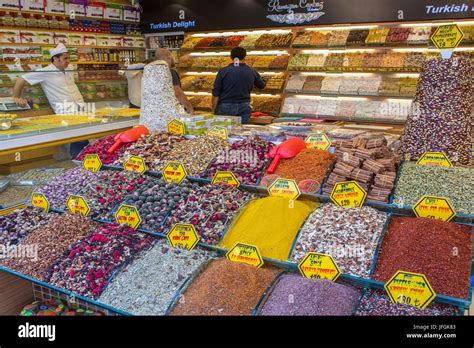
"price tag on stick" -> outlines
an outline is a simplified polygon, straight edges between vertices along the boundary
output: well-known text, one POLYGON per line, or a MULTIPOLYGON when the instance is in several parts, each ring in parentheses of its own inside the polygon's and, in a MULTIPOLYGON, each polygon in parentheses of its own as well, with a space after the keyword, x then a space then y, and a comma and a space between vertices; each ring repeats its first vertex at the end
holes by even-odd
POLYGON ((312 133, 308 135, 309 136, 305 139, 305 143, 306 143, 308 148, 314 149, 327 150, 331 147, 331 142, 327 136, 323 133, 312 133))
POLYGON ((130 228, 137 229, 140 224, 141 224, 142 220, 139 213, 137 208, 134 206, 129 205, 121 204, 115 214, 115 217, 118 224, 124 224, 130 227, 130 228))
POLYGON ((455 217, 456 213, 448 198, 431 196, 425 195, 417 202, 413 208, 414 213, 418 217, 422 217, 443 220, 441 221, 448 222, 455 217))
POLYGON ((188 250, 192 250, 196 246, 199 241, 199 237, 195 229, 194 225, 190 224, 181 224, 179 223, 174 225, 167 235, 167 238, 171 246, 177 248, 183 248, 188 250))
POLYGON ((102 163, 98 155, 96 154, 89 154, 87 155, 86 155, 82 163, 83 168, 87 171, 90 171, 94 173, 98 172, 101 168, 102 167, 102 163))
POLYGON ((74 195, 70 194, 67 199, 66 204, 67 207, 71 213, 72 214, 80 214, 84 216, 88 215, 90 211, 90 208, 85 200, 82 196, 74 195))
POLYGON ((126 162, 124 164, 124 169, 128 171, 133 171, 142 174, 147 170, 146 164, 144 159, 138 156, 130 156, 126 162))
POLYGON ((163 170, 162 173, 164 181, 168 183, 176 183, 179 185, 186 178, 187 174, 186 170, 184 166, 181 162, 169 162, 163 170))
POLYGON ((181 121, 175 119, 170 122, 169 122, 167 127, 168 133, 173 134, 180 135, 184 135, 185 133, 185 124, 181 121))
POLYGON ((226 253, 226 258, 233 262, 245 263, 259 268, 264 265, 263 259, 257 247, 255 246, 242 243, 238 243, 226 253))
POLYGON ((308 252, 302 260, 298 265, 298 268, 303 276, 310 279, 328 279, 334 281, 338 278, 341 273, 336 263, 331 255, 312 252, 308 252))
POLYGON ((436 296, 436 294, 432 288, 425 275, 402 271, 399 270, 384 286, 386 291, 389 296, 392 303, 400 303, 416 307, 421 309, 425 308, 433 301, 436 296))
POLYGON ((336 183, 334 187, 330 197, 333 202, 337 205, 341 207, 362 207, 367 196, 367 192, 355 181, 344 182, 336 183))
POLYGON ((228 171, 218 171, 214 176, 212 182, 212 184, 216 184, 221 183, 231 186, 237 187, 241 186, 239 181, 232 172, 228 171))
POLYGON ((452 164, 448 156, 442 152, 426 152, 418 159, 417 164, 420 165, 434 165, 448 167, 452 167, 452 164))
POLYGON ((50 205, 47 199, 44 195, 43 193, 33 192, 35 193, 32 193, 31 201, 31 205, 42 209, 47 213, 49 212, 50 205))
POLYGON ((291 200, 295 200, 302 194, 295 180, 290 179, 278 178, 268 187, 268 192, 270 196, 277 197, 285 198, 291 200))

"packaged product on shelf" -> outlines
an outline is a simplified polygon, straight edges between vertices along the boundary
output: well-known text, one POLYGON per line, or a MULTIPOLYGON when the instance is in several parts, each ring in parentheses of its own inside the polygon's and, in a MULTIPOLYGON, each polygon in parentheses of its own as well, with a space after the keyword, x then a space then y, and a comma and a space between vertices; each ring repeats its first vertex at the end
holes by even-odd
POLYGON ((326 253, 332 255, 342 273, 346 273, 358 277, 367 278, 371 277, 371 269, 377 246, 385 224, 388 217, 387 214, 366 206, 361 208, 344 208, 331 204, 325 204, 314 211, 306 221, 300 232, 291 255, 291 260, 298 263, 309 252, 326 253))
POLYGON ((272 69, 286 69, 287 66, 289 61, 289 55, 281 55, 274 57, 274 59, 269 63, 268 67, 272 69))
POLYGON ((224 46, 226 42, 226 37, 216 37, 209 43, 209 47, 224 47, 224 46))
POLYGON ((321 99, 319 102, 318 107, 316 113, 317 115, 322 117, 327 116, 334 116, 336 112, 338 101, 335 99, 321 99))
POLYGON ((40 228, 36 229, 27 236, 23 240, 19 245, 36 245, 38 252, 38 258, 10 258, 2 261, 3 266, 16 271, 30 277, 43 281, 47 279, 49 267, 57 260, 63 256, 69 245, 85 237, 94 231, 100 229, 100 224, 80 215, 63 214, 52 218, 49 223, 40 228))
POLYGON ((181 49, 193 49, 196 45, 198 43, 201 41, 201 38, 197 37, 186 37, 181 47, 181 49))
POLYGON ((400 93, 400 80, 399 78, 391 77, 384 76, 380 85, 378 93, 380 95, 391 95, 398 96, 400 93))
POLYGON ((413 306, 401 304, 400 303, 394 304, 383 290, 371 289, 367 289, 361 299, 358 307, 355 313, 356 316, 454 316, 459 315, 459 309, 456 307, 439 303, 431 303, 426 309, 419 309, 413 306))
POLYGON ((341 83, 342 83, 343 77, 342 75, 326 75, 323 80, 322 82, 321 89, 321 93, 334 94, 338 94, 341 83))
POLYGON ((29 207, 22 209, 16 210, 9 214, 4 216, 0 220, 0 244, 6 248, 20 244, 28 235, 38 229, 42 228, 49 223, 50 220, 58 216, 58 213, 51 212, 48 214, 39 208, 29 207))
POLYGON ((423 195, 429 195, 448 198, 457 214, 463 214, 474 215, 474 204, 473 200, 468 198, 474 196, 474 189, 472 184, 465 184, 474 182, 474 172, 473 168, 461 167, 446 168, 441 166, 419 165, 413 162, 404 162, 401 168, 394 195, 394 203, 403 206, 413 206, 420 200, 423 195))
POLYGON ((344 61, 345 53, 330 53, 327 57, 324 64, 324 67, 331 67, 335 68, 344 66, 344 61))
POLYGON ((55 261, 48 269, 46 280, 50 284, 82 296, 97 299, 107 285, 109 279, 116 270, 135 259, 140 252, 149 248, 153 242, 153 237, 134 230, 125 226, 111 225, 101 225, 82 237, 77 239, 61 254, 56 256, 55 261), (89 265, 94 265, 93 269, 89 265))
POLYGON ((333 282, 326 279, 307 279, 298 274, 291 273, 289 274, 283 274, 278 280, 264 300, 263 305, 259 311, 258 315, 269 316, 321 316, 325 315, 338 316, 347 316, 351 315, 357 304, 360 297, 360 291, 352 286, 333 282))
POLYGON ((298 68, 302 68, 306 67, 308 60, 310 56, 306 54, 294 54, 296 55, 292 56, 289 64, 289 68, 292 69, 298 68))
POLYGON ((394 43, 398 44, 403 43, 407 43, 411 30, 410 28, 390 28, 386 41, 387 44, 391 44, 394 43))
POLYGON ((328 59, 328 55, 326 54, 314 54, 310 55, 305 66, 304 64, 302 67, 313 68, 320 68, 326 66, 326 62, 328 59))
POLYGON ((346 43, 346 45, 351 46, 362 46, 365 44, 367 36, 369 35, 369 30, 367 29, 358 29, 360 30, 354 29, 356 30, 351 30, 348 36, 346 43))
POLYGON ((356 77, 344 77, 338 91, 340 95, 356 95, 358 94, 359 86, 364 83, 365 79, 364 78, 356 77))
POLYGON ((243 206, 255 196, 250 193, 231 186, 219 184, 217 185, 207 185, 200 187, 195 187, 184 203, 179 205, 166 221, 164 229, 166 231, 170 230, 175 223, 184 223, 193 224, 200 238, 201 242, 212 245, 217 244, 220 240, 223 232, 243 206))
POLYGON ((55 178, 55 180, 50 182, 45 185, 38 188, 37 191, 43 193, 49 201, 50 207, 62 210, 66 210, 66 202, 69 194, 75 194, 79 192, 85 184, 95 179, 98 175, 85 170, 80 167, 76 167, 65 171, 60 175, 55 178))
POLYGON ((364 56, 364 60, 362 66, 364 68, 377 68, 381 67, 381 65, 384 55, 384 53, 376 52, 374 53, 366 53, 364 56))
POLYGON ((286 97, 282 108, 282 114, 297 114, 305 100, 292 97, 288 97, 287 99, 286 97))
POLYGON ((350 31, 348 30, 332 30, 334 31, 330 31, 328 39, 328 46, 345 46, 346 42, 347 39, 350 31))
POLYGON ((356 101, 346 100, 342 100, 337 103, 337 106, 335 111, 334 116, 342 118, 352 118, 355 114, 357 107, 358 103, 356 101))
POLYGON ((307 46, 311 45, 311 41, 313 34, 313 32, 309 31, 305 31, 303 32, 299 32, 293 41, 293 46, 307 46))
POLYGON ((383 238, 374 271, 373 279, 379 281, 386 282, 399 270, 422 274, 426 276, 435 293, 463 299, 469 299, 472 253, 472 244, 471 227, 429 218, 400 217, 392 216, 386 232, 383 238), (438 265, 433 268, 433 264, 438 265))
POLYGON ((288 199, 277 197, 266 197, 252 201, 242 210, 226 233, 219 246, 230 250, 233 246, 239 242, 256 246, 263 257, 266 257, 279 260, 286 260, 299 229, 313 209, 318 205, 308 201, 294 201, 294 205, 289 205, 288 199), (270 236, 267 231, 272 231, 270 236))
POLYGON ((182 295, 186 300, 177 302, 170 314, 177 315, 251 315, 258 303, 262 295, 279 272, 274 268, 267 267, 259 268, 245 264, 233 262, 221 258, 211 262, 184 291, 182 295))
POLYGON ((233 143, 230 147, 224 150, 215 158, 206 171, 206 177, 212 179, 217 171, 231 171, 241 183, 253 185, 257 184, 261 177, 263 171, 268 164, 269 158, 267 154, 274 145, 257 137, 251 137, 247 139, 233 143))
POLYGON ((471 111, 474 104, 472 81, 472 67, 470 61, 463 58, 453 58, 449 59, 437 58, 426 62, 421 73, 414 103, 417 107, 410 112, 405 126, 401 151, 405 154, 410 154, 412 159, 417 159, 425 152, 443 152, 456 164, 469 165, 472 159, 471 138, 471 111), (437 137, 432 134, 444 134, 444 137, 437 137))
POLYGON ((280 75, 278 76, 272 76, 267 82, 264 91, 281 91, 283 88, 285 81, 285 77, 284 77, 280 75))
POLYGON ((280 110, 282 99, 281 101, 281 97, 269 97, 257 96, 253 96, 251 102, 253 111, 257 111, 262 112, 273 114, 278 114, 280 110))
POLYGON ((97 301, 134 315, 164 315, 174 296, 188 278, 208 261, 212 256, 209 252, 201 249, 188 250, 169 247, 167 240, 158 240, 151 249, 145 252, 138 257, 129 265, 120 271, 109 284, 97 301))
POLYGON ((389 28, 371 28, 365 42, 370 45, 371 44, 383 44, 385 43, 390 30, 389 28))
POLYGON ((269 67, 269 65, 273 62, 274 58, 273 56, 259 56, 255 57, 255 60, 252 66, 252 67, 256 69, 259 68, 264 68, 269 67))
POLYGON ((295 99, 296 102, 288 105, 290 110, 294 108, 294 112, 289 112, 292 113, 299 113, 303 115, 313 115, 317 116, 318 108, 321 101, 318 99, 295 99))
POLYGON ((214 40, 214 37, 203 37, 195 46, 194 48, 204 48, 208 47, 210 43, 214 40))
POLYGON ((463 25, 459 27, 463 32, 464 35, 462 43, 473 43, 474 41, 474 25, 463 25))
POLYGON ((247 49, 251 49, 255 48, 256 43, 260 36, 259 34, 251 34, 251 35, 244 36, 246 37, 240 42, 239 46, 247 49))
POLYGON ((369 77, 363 79, 358 87, 358 93, 362 95, 378 95, 379 88, 381 84, 382 80, 382 76, 378 75, 377 76, 369 77))
POLYGON ((401 78, 399 82, 400 84, 400 95, 407 96, 411 96, 409 97, 415 96, 418 82, 417 79, 413 78, 405 77, 407 78, 401 78))
POLYGON ((234 35, 236 36, 231 36, 226 38, 226 40, 224 44, 225 47, 235 47, 239 46, 239 45, 245 37, 246 36, 240 35, 234 35))
POLYGON ((325 175, 335 158, 330 152, 317 149, 304 149, 299 154, 292 158, 288 159, 281 159, 274 174, 278 175, 280 177, 288 179, 293 179, 298 183, 304 180, 311 179, 316 181, 321 184, 325 175))
MULTIPOLYGON (((166 217, 179 203, 184 201, 193 191, 193 188, 197 188, 197 184, 193 184, 186 180, 179 185, 171 183, 165 183, 162 179, 147 177, 145 181, 138 185, 125 196, 123 200, 123 204, 135 206, 138 210, 142 221, 138 228, 154 232, 161 232, 163 223, 166 217)), ((114 220, 113 213, 109 216, 109 220, 114 220)))
POLYGON ((20 31, 18 30, 0 30, 0 42, 5 43, 19 43, 21 42, 20 35, 20 31))
POLYGON ((406 57, 407 56, 405 53, 395 52, 389 52, 384 55, 381 63, 381 67, 388 68, 400 68, 404 66, 406 57))
POLYGON ((326 77, 321 75, 319 76, 295 76, 293 77, 300 78, 299 80, 303 80, 304 84, 301 88, 297 88, 300 90, 316 92, 320 92, 322 87, 322 83, 323 81, 326 77))
POLYGON ((409 35, 407 40, 408 44, 413 44, 417 45, 422 44, 429 44, 431 35, 432 33, 432 29, 429 25, 425 27, 412 27, 409 35))

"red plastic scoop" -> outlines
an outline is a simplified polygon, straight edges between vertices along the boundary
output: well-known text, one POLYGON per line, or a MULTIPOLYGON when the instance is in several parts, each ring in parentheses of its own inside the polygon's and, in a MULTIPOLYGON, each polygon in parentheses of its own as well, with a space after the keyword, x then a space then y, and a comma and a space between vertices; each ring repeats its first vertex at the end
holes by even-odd
POLYGON ((290 138, 271 150, 268 154, 270 158, 273 158, 273 160, 269 167, 267 171, 268 174, 273 174, 275 171, 281 158, 286 159, 295 157, 301 151, 307 147, 303 139, 297 138, 290 138))
POLYGON ((133 128, 124 132, 117 134, 114 139, 116 141, 114 145, 108 150, 108 153, 112 153, 123 143, 128 143, 137 141, 142 135, 148 135, 149 133, 148 129, 144 126, 140 126, 133 128))

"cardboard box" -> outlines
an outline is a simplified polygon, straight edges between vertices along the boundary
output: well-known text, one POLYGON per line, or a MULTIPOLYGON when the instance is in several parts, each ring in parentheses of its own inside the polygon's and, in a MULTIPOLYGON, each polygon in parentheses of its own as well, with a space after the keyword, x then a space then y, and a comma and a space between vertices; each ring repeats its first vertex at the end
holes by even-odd
POLYGON ((20 43, 20 31, 16 30, 0 30, 0 42, 3 43, 20 43))
POLYGON ((62 43, 67 46, 68 44, 68 36, 67 34, 63 34, 57 33, 55 34, 54 35, 54 44, 57 45, 60 43, 62 43))
POLYGON ((71 45, 77 46, 78 45, 83 45, 84 43, 84 35, 80 34, 68 34, 68 44, 71 45))
POLYGON ((85 46, 97 46, 97 39, 95 35, 84 35, 84 39, 83 41, 85 46))
POLYGON ((60 0, 48 0, 46 6, 46 11, 47 13, 56 14, 65 14, 65 2, 60 0))
POLYGON ((105 10, 104 13, 104 18, 108 19, 119 20, 119 21, 122 20, 122 7, 119 5, 107 5, 105 10))
POLYGON ((98 18, 104 18, 104 7, 101 6, 89 5, 86 8, 86 13, 87 17, 98 18))

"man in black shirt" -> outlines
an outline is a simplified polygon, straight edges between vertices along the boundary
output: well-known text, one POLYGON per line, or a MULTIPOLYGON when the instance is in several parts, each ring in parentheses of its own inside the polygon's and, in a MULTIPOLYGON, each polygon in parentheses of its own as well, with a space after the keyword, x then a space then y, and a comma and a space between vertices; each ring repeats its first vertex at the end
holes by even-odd
POLYGON ((213 107, 215 115, 241 116, 243 125, 248 122, 252 112, 250 103, 251 99, 250 95, 254 87, 261 89, 265 88, 266 82, 259 74, 256 70, 245 64, 246 50, 240 47, 237 47, 231 50, 231 56, 233 63, 219 71, 214 83, 213 93, 213 107))

